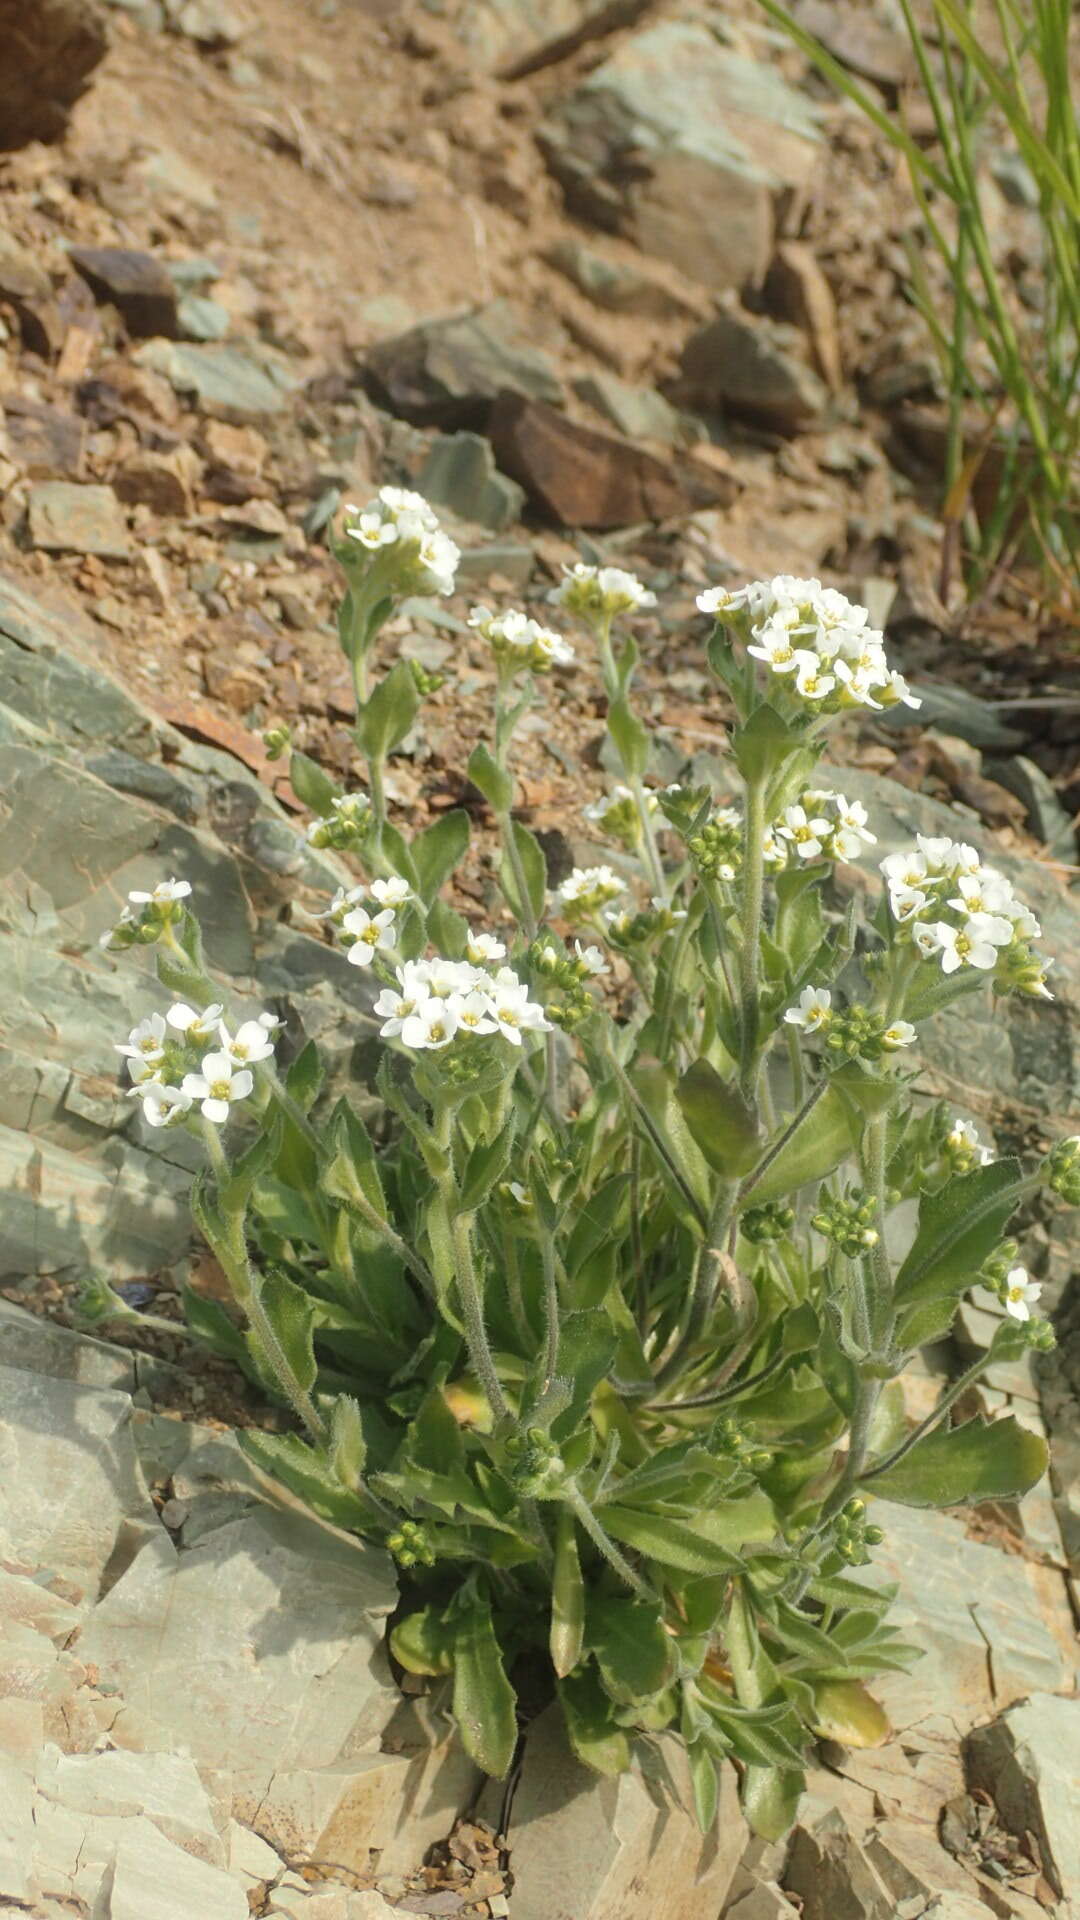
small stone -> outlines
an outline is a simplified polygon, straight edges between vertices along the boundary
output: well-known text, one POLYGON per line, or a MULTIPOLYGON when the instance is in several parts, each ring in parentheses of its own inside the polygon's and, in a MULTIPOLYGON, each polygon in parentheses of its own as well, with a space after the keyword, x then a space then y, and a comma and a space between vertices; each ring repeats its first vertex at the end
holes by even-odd
POLYGON ((704 427, 678 411, 660 394, 653 389, 633 387, 611 374, 591 373, 574 380, 574 389, 578 396, 602 415, 630 440, 652 440, 668 446, 685 445, 706 437, 704 427))
POLYGON ((506 301, 497 301, 471 312, 428 320, 404 333, 380 341, 367 352, 363 373, 377 403, 414 424, 473 428, 483 426, 495 396, 506 392, 555 403, 562 393, 550 360, 529 342, 520 322, 506 301))
POLYGON ((740 1898, 725 1912, 725 1920, 799 1920, 798 1911, 786 1898, 780 1888, 773 1882, 761 1882, 740 1898))
POLYGON ((562 237, 543 256, 598 306, 606 310, 657 320, 704 318, 708 303, 699 289, 688 282, 681 286, 675 274, 659 270, 646 261, 629 262, 612 259, 574 237, 562 237))
POLYGON ((63 330, 49 274, 30 251, 19 244, 11 234, 0 233, 0 299, 13 307, 18 318, 23 342, 27 349, 45 358, 58 351, 62 341, 63 330))
POLYGON ((0 74, 0 150, 13 150, 35 140, 54 141, 64 134, 71 106, 85 92, 93 72, 107 51, 108 38, 103 15, 93 0, 37 0, 29 7, 24 0, 0 0, 0 45, 4 50, 0 74))
POLYGON ((250 1912, 247 1896, 240 1882, 224 1871, 201 1860, 167 1840, 149 1820, 140 1820, 117 1842, 108 1907, 109 1920, 192 1920, 195 1915, 213 1916, 213 1920, 249 1920, 250 1912))
POLYGON ((121 248, 75 248, 70 251, 70 260, 100 303, 109 303, 119 311, 131 336, 139 338, 158 335, 174 337, 177 330, 177 298, 175 284, 161 261, 151 253, 121 248))
POLYGON ((43 479, 61 475, 70 480, 78 479, 82 470, 85 427, 82 418, 54 406, 19 395, 8 394, 3 401, 9 450, 30 479, 43 479))
POLYGON ((626 440, 585 428, 552 408, 505 394, 493 409, 489 432, 500 467, 523 485, 529 497, 562 525, 596 529, 613 528, 683 516, 711 505, 730 503, 735 490, 729 477, 697 464, 688 456, 671 463, 626 440))
POLYGON ((182 447, 171 453, 140 452, 129 459, 113 474, 112 485, 118 498, 128 504, 143 504, 159 515, 181 517, 190 514, 193 507, 192 488, 199 471, 198 459, 188 447, 182 447))
POLYGON ((169 148, 155 148, 136 162, 131 171, 155 197, 166 202, 173 201, 206 213, 216 212, 219 204, 217 188, 209 177, 169 148))
POLYGON ((832 1811, 819 1820, 812 1830, 800 1825, 795 1828, 783 1880, 784 1888, 800 1897, 802 1920, 894 1920, 896 1902, 839 1813, 832 1811))
POLYGON ((241 504, 225 507, 219 516, 222 523, 241 532, 273 539, 281 538, 290 531, 290 523, 280 507, 269 499, 251 498, 241 504))
POLYGON ((1003 196, 1011 205, 1031 210, 1038 210, 1040 203, 1040 191, 1038 183, 1029 165, 1022 155, 1014 150, 992 151, 989 161, 990 171, 1003 196))
POLYGON ((31 546, 46 552, 71 552, 110 558, 127 558, 131 550, 126 523, 113 490, 108 486, 78 485, 60 481, 39 484, 31 490, 28 501, 28 529, 31 546))
POLYGON ((498 471, 489 441, 468 431, 435 439, 416 483, 420 492, 434 504, 445 506, 462 519, 499 533, 520 518, 525 499, 524 491, 517 483, 498 471))
POLYGON ((178 8, 169 7, 169 23, 172 31, 192 40, 205 49, 215 51, 238 44, 247 30, 247 23, 236 11, 221 0, 184 0, 178 8))
POLYGON ((799 329, 807 338, 816 369, 831 391, 837 392, 843 384, 843 375, 836 304, 832 289, 811 248, 799 241, 784 241, 779 244, 766 277, 764 295, 771 313, 799 329))
POLYGON ((228 335, 232 322, 228 310, 215 300, 195 294, 186 294, 179 300, 177 313, 178 331, 181 338, 203 342, 221 341, 228 335))
POLYGON ((803 340, 795 328, 727 307, 688 341, 682 353, 680 389, 689 403, 707 409, 716 408, 749 416, 783 432, 793 433, 821 424, 827 416, 829 395, 824 383, 803 358, 803 340))
POLYGON ((879 10, 862 0, 799 0, 798 25, 817 39, 845 66, 884 87, 896 89, 914 75, 914 60, 910 40, 879 17, 879 10))

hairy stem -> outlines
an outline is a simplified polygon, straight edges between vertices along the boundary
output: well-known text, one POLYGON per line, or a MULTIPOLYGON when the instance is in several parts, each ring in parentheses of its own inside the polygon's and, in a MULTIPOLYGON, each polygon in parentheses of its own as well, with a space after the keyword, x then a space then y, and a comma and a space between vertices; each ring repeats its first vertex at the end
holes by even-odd
POLYGON ((757 1070, 758 974, 764 876, 765 787, 759 778, 747 784, 744 842, 739 965, 740 1017, 740 1080, 744 1094, 749 1098, 753 1096, 757 1070))

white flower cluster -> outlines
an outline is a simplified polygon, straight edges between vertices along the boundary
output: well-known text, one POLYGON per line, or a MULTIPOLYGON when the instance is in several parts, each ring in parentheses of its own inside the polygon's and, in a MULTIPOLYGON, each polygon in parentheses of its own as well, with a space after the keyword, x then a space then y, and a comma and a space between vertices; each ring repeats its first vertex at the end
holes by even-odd
MULTIPOLYGON (((784 1021, 808 1035, 825 1032, 837 1016, 832 1004, 831 990, 809 986, 803 990, 797 1003, 784 1012, 784 1021)), ((897 1019, 874 1036, 875 1042, 884 1052, 895 1052, 913 1045, 917 1039, 916 1029, 911 1023, 901 1019, 897 1019)))
POLYGON ((458 547, 440 528, 437 517, 421 494, 386 485, 366 508, 347 505, 344 534, 373 557, 393 549, 393 557, 409 574, 409 584, 418 590, 447 595, 453 591, 460 554, 458 547))
POLYGON ((887 856, 880 865, 888 890, 890 912, 897 934, 910 939, 924 958, 937 961, 948 976, 965 967, 995 973, 1001 984, 1041 998, 1052 999, 1046 984, 1047 964, 1036 960, 1027 944, 1042 932, 1036 916, 1018 899, 1010 881, 993 867, 983 864, 977 851, 968 844, 919 834, 914 848, 887 856))
POLYGON ((199 1010, 178 1002, 164 1016, 155 1013, 137 1024, 117 1050, 125 1059, 132 1086, 129 1093, 140 1100, 144 1119, 156 1128, 180 1121, 197 1103, 203 1116, 216 1125, 228 1120, 232 1105, 246 1098, 255 1087, 251 1067, 274 1056, 273 1032, 282 1023, 268 1012, 244 1022, 233 1035, 224 1020, 220 1003, 199 1010))
POLYGON ((624 612, 642 610, 656 605, 656 597, 635 575, 616 567, 599 567, 578 561, 572 568, 564 569, 564 579, 550 596, 555 603, 580 616, 610 618, 624 612))
POLYGON ((333 847, 347 847, 366 831, 371 818, 371 803, 367 794, 361 790, 333 797, 331 814, 313 819, 305 829, 305 839, 316 848, 333 847))
POLYGON ((959 1117, 954 1117, 953 1124, 946 1137, 946 1146, 955 1154, 982 1166, 989 1164, 994 1160, 994 1151, 983 1143, 974 1124, 959 1117))
POLYGON ((127 903, 114 926, 100 936, 98 944, 103 949, 110 948, 116 935, 120 936, 119 944, 130 944, 138 929, 155 926, 159 929, 167 921, 177 917, 175 910, 192 894, 191 882, 173 878, 158 883, 152 890, 133 890, 127 895, 127 903))
POLYGON ((330 920, 345 938, 347 958, 351 964, 366 968, 372 965, 378 952, 393 949, 397 943, 397 914, 411 897, 411 889, 407 881, 397 875, 348 889, 338 888, 328 909, 317 917, 330 920))
POLYGON ((911 693, 903 676, 888 666, 882 633, 869 625, 868 611, 817 580, 782 575, 732 591, 713 587, 697 597, 698 608, 733 626, 746 643, 749 655, 765 664, 798 709, 833 713, 860 707, 878 711, 901 703, 917 708, 922 702, 911 693))
MULTIPOLYGON (((632 790, 624 784, 618 784, 599 800, 584 806, 583 818, 614 839, 630 847, 636 846, 641 837, 641 822, 637 800, 632 790)), ((656 793, 644 792, 643 802, 646 812, 651 815, 657 811, 659 803, 656 793)))
MULTIPOLYGON (((529 998, 528 988, 511 967, 501 966, 493 974, 472 963, 438 959, 407 962, 397 969, 397 988, 384 988, 374 1003, 374 1011, 383 1023, 379 1030, 384 1038, 399 1037, 404 1045, 414 1051, 442 1050, 460 1034, 481 1036, 499 1033, 520 1048, 524 1032, 550 1030, 542 1006, 529 998)), ((485 936, 475 936, 472 943, 475 951, 485 936)))
POLYGON ((819 860, 839 860, 850 862, 859 858, 867 845, 876 844, 876 836, 867 828, 868 814, 862 802, 851 802, 840 792, 822 789, 805 791, 799 803, 787 807, 765 835, 765 861, 773 869, 819 860))
POLYGON ((497 661, 515 669, 528 668, 537 673, 547 672, 557 666, 571 666, 575 661, 574 647, 554 630, 545 627, 519 610, 510 610, 501 614, 492 614, 485 606, 476 606, 471 610, 468 623, 489 643, 497 661))
POLYGON ((616 898, 626 891, 625 884, 608 865, 585 868, 575 867, 569 876, 556 890, 553 897, 554 910, 570 921, 596 914, 607 902, 616 898))

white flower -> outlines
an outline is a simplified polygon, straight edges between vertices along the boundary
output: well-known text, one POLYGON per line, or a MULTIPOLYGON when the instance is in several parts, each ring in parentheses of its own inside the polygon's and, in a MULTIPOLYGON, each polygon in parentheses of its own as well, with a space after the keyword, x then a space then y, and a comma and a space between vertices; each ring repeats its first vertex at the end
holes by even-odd
POLYGON ((822 671, 822 662, 817 654, 799 649, 795 654, 797 691, 803 698, 818 700, 826 698, 836 685, 835 676, 822 671))
POLYGON ((344 528, 346 535, 370 550, 377 550, 381 547, 395 543, 398 538, 398 529, 393 520, 385 520, 375 511, 370 509, 359 513, 356 519, 344 528))
POLYGON ((957 881, 958 895, 947 902, 949 906, 964 914, 1001 914, 1007 910, 1012 899, 1012 889, 1008 882, 988 868, 981 868, 977 873, 962 872, 957 881))
POLYGON ((947 1143, 952 1146, 978 1150, 981 1144, 977 1130, 973 1124, 960 1117, 954 1117, 952 1128, 947 1136, 947 1143))
POLYGON ((489 994, 474 988, 469 993, 453 995, 444 1003, 453 1013, 459 1028, 481 1035, 494 1032, 497 1025, 489 994))
POLYGON ((223 1013, 223 1006, 219 1003, 214 1003, 200 1011, 185 1003, 176 1003, 168 1011, 166 1017, 168 1024, 196 1045, 211 1041, 216 1038, 223 1013))
POLYGON ((925 854, 916 850, 909 850, 888 855, 880 864, 880 870, 891 890, 918 890, 928 874, 928 862, 925 854))
POLYGON ((153 1066, 162 1060, 166 1035, 166 1021, 159 1013, 153 1013, 130 1030, 127 1044, 117 1045, 115 1050, 123 1056, 153 1066))
POLYGON ((424 970, 421 977, 426 983, 427 996, 439 1000, 448 1000, 470 992, 475 988, 486 988, 489 984, 489 976, 481 969, 468 962, 461 962, 439 957, 433 961, 419 964, 424 970))
POLYGON ((916 838, 917 849, 924 855, 929 866, 943 870, 949 866, 955 851, 955 843, 947 837, 932 837, 917 833, 916 838))
POLYGON ((890 909, 897 923, 902 925, 916 918, 927 904, 928 894, 916 888, 898 889, 890 894, 890 909))
POLYGON ((407 881, 399 876, 393 875, 387 878, 377 879, 371 883, 370 893, 382 908, 395 909, 405 904, 411 897, 411 889, 407 881))
POLYGON ((636 576, 622 569, 596 566, 578 562, 570 569, 565 569, 565 578, 551 596, 554 601, 574 611, 613 614, 654 606, 657 598, 636 576))
POLYGON ((915 1043, 917 1036, 916 1028, 910 1023, 903 1020, 896 1020, 882 1033, 882 1043, 888 1051, 893 1051, 905 1048, 915 1043))
POLYGON ((923 703, 922 698, 912 693, 903 675, 898 671, 890 669, 887 676, 886 687, 891 700, 885 704, 903 704, 912 709, 919 709, 923 703))
POLYGON ((273 1033, 284 1027, 285 1023, 283 1019, 268 1011, 262 1011, 257 1017, 258 1023, 263 1026, 267 1033, 273 1033))
POLYGON ((521 1046, 522 1030, 549 1031, 551 1026, 539 1004, 529 999, 527 987, 516 978, 509 969, 501 969, 490 997, 490 1007, 500 1031, 516 1046, 521 1046))
POLYGON ((758 629, 759 640, 757 645, 748 645, 747 651, 751 656, 762 660, 776 673, 797 672, 801 658, 809 658, 818 664, 815 656, 802 653, 795 647, 789 627, 778 621, 772 621, 758 629))
POLYGON ((830 832, 830 822, 822 817, 808 818, 804 807, 799 804, 787 807, 775 832, 782 838, 793 842, 800 858, 806 860, 820 856, 824 850, 824 843, 830 832))
POLYGON ((829 796, 836 808, 840 832, 866 844, 876 844, 877 837, 868 827, 868 813, 862 802, 851 802, 842 794, 837 793, 829 796))
POLYGON ((927 924, 916 920, 912 924, 912 935, 913 943, 924 958, 935 958, 939 951, 939 943, 936 936, 935 928, 927 924))
POLYGON ((151 892, 137 890, 129 892, 128 899, 133 905, 149 905, 158 906, 172 904, 190 896, 192 892, 191 884, 182 880, 171 879, 157 884, 151 892))
POLYGON ((438 524, 437 519, 427 500, 417 492, 385 484, 378 491, 378 502, 391 516, 396 517, 404 513, 415 517, 426 531, 436 531, 438 524))
POLYGON ((164 1127, 180 1119, 190 1110, 193 1103, 191 1095, 180 1088, 153 1081, 130 1090, 140 1096, 143 1116, 148 1124, 156 1128, 164 1127))
POLYGON ((950 974, 966 964, 985 971, 996 966, 998 947, 1007 943, 1013 938, 1010 923, 999 917, 978 914, 971 917, 962 928, 958 929, 940 921, 932 927, 940 953, 943 973, 950 974))
MULTIPOLYGON (((361 903, 367 896, 367 889, 360 885, 349 889, 339 886, 335 892, 329 907, 322 912, 311 916, 315 918, 325 918, 339 922, 350 907, 361 903)), ((323 824, 320 822, 312 822, 313 826, 323 824)))
POLYGON ((380 1029, 381 1036, 387 1038, 399 1035, 406 1019, 415 1013, 419 1004, 428 997, 422 988, 411 990, 406 986, 403 972, 399 974, 400 991, 387 987, 382 989, 374 1003, 373 1012, 383 1023, 380 1029))
POLYGON ((461 559, 460 548, 441 530, 426 534, 420 543, 418 561, 421 576, 419 584, 443 596, 451 594, 454 589, 457 568, 461 559))
POLYGON ((477 933, 470 931, 466 944, 466 952, 468 960, 475 964, 503 959, 506 954, 506 945, 491 934, 483 932, 477 933))
POLYGON ((219 1035, 222 1048, 234 1062, 241 1066, 252 1064, 273 1056, 274 1046, 266 1027, 261 1019, 253 1019, 242 1023, 235 1036, 230 1037, 226 1023, 221 1021, 219 1029, 219 1035))
POLYGON ((808 1032, 821 1031, 832 1019, 832 996, 830 990, 807 987, 802 992, 797 1006, 787 1009, 784 1015, 785 1022, 802 1028, 808 1032))
POLYGON ((538 665, 542 663, 554 666, 568 666, 574 664, 576 657, 575 650, 571 643, 552 629, 542 627, 534 622, 533 643, 538 665))
POLYGON ((1005 1297, 1006 1312, 1018 1321, 1027 1321, 1031 1316, 1031 1305, 1039 1299, 1042 1291, 1042 1284, 1032 1281, 1023 1265, 1009 1270, 1007 1275, 1005 1297))
POLYGON ((400 1030, 402 1042, 412 1050, 438 1050, 450 1043, 457 1032, 458 1022, 452 1001, 430 998, 419 1002, 414 1011, 403 1018, 400 1030))
POLYGON ((587 902, 589 906, 599 905, 625 891, 624 886, 610 866, 602 865, 583 869, 576 867, 556 891, 555 902, 563 907, 587 902))
POLYGON ((215 1124, 222 1124, 229 1118, 230 1105, 247 1097, 254 1086, 253 1074, 246 1067, 237 1071, 229 1053, 218 1051, 204 1056, 200 1073, 188 1073, 183 1079, 181 1091, 193 1101, 198 1100, 203 1116, 215 1124))
POLYGON ((346 956, 350 963, 364 968, 373 964, 377 948, 392 948, 396 943, 395 915, 392 908, 385 908, 373 916, 361 907, 355 907, 341 921, 342 931, 351 936, 352 942, 348 947, 346 956))
POLYGON ((608 964, 600 948, 595 945, 582 946, 581 940, 575 940, 574 944, 577 960, 590 976, 598 976, 608 971, 608 964))
POLYGON ((124 1060, 130 1078, 136 1087, 150 1081, 163 1082, 163 1067, 161 1059, 148 1060, 132 1052, 124 1060))

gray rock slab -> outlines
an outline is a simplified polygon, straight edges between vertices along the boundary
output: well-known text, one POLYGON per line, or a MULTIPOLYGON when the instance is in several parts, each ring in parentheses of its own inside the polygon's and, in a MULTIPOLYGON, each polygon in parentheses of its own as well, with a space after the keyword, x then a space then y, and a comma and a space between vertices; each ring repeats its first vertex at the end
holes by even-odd
POLYGON ((838 1812, 832 1811, 809 1827, 800 1823, 794 1830, 782 1885, 800 1898, 803 1920, 895 1920, 895 1900, 838 1812))
POLYGON ((829 388, 808 363, 802 334, 790 325, 728 307, 688 339, 681 358, 680 388, 690 405, 748 416, 783 432, 794 433, 823 424, 829 410, 829 388))
MULTIPOLYGON (((870 1565, 856 1575, 869 1584, 895 1583, 898 1590, 890 1619, 905 1640, 926 1650, 907 1674, 883 1674, 873 1687, 900 1736, 939 1715, 962 1734, 995 1709, 1037 1688, 1051 1691, 1070 1684, 1070 1670, 1052 1626, 1044 1615, 1040 1568, 964 1537, 962 1519, 875 1501, 872 1513, 887 1535, 870 1565)), ((1066 1603, 1062 1592, 1058 1629, 1066 1625, 1066 1603)))
POLYGON ((1006 1827, 1019 1837, 1029 1830, 1037 1836, 1044 1871, 1062 1899, 1080 1903, 1080 1697, 1064 1698, 1034 1692, 1030 1698, 1012 1707, 991 1724, 971 1731, 966 1746, 970 1780, 990 1792, 1006 1827))
POLYGON ((130 1822, 131 1830, 119 1841, 108 1889, 107 1920, 195 1920, 195 1916, 216 1920, 249 1920, 250 1910, 244 1887, 225 1872, 202 1861, 166 1839, 150 1821, 130 1822))
POLYGON ((723 1910, 724 1920, 798 1920, 798 1909, 791 1904, 775 1882, 761 1882, 728 1907, 723 1910))
MULTIPOLYGON (((630 1915, 649 1914, 649 1920, 696 1920, 723 1908, 747 1838, 732 1770, 722 1770, 719 1814, 712 1832, 703 1838, 688 1813, 665 1798, 659 1787, 639 1770, 601 1781, 570 1754, 558 1714, 549 1708, 530 1728, 509 1838, 514 1887, 513 1920, 629 1920, 630 1915)), ((480 1806, 497 1820, 498 1789, 492 1789, 480 1806)), ((679 1778, 679 1758, 665 1747, 665 1757, 679 1778)))
POLYGON ((107 1141, 98 1153, 72 1152, 26 1132, 0 1127, 0 1184, 6 1195, 3 1245, 0 1251, 0 1273, 7 1281, 29 1274, 81 1274, 94 1267, 107 1271, 111 1280, 134 1278, 177 1263, 191 1244, 188 1174, 170 1162, 118 1139, 107 1141))
POLYGON ((455 16, 455 34, 479 63, 488 69, 518 71, 542 64, 565 44, 627 23, 644 10, 643 0, 554 0, 467 0, 455 16))
POLYGON ((0 1356, 4 1365, 85 1385, 133 1394, 137 1386, 135 1358, 129 1351, 83 1335, 29 1313, 5 1299, 0 1299, 0 1356))
POLYGON ((266 1755, 272 1768, 284 1770, 331 1766, 347 1742, 377 1738, 398 1700, 381 1652, 383 1621, 397 1594, 387 1557, 338 1537, 298 1515, 265 1509, 218 1527, 180 1555, 163 1534, 148 1544, 96 1609, 80 1643, 80 1653, 126 1701, 116 1723, 146 1746, 164 1750, 186 1747, 196 1760, 220 1768, 249 1767, 266 1755))
POLYGON ((281 413, 297 380, 279 358, 256 346, 219 343, 206 344, 152 340, 145 343, 133 356, 137 363, 165 376, 176 391, 213 417, 242 423, 281 413))
POLYGON ((105 558, 127 558, 132 550, 124 513, 111 487, 60 481, 39 482, 31 490, 27 502, 29 542, 34 548, 45 552, 93 555, 105 558))
POLYGON ((377 402, 402 419, 418 424, 470 429, 484 426, 492 401, 503 391, 554 404, 561 398, 560 384, 550 359, 530 342, 524 323, 507 301, 499 300, 469 312, 437 316, 401 334, 380 340, 367 352, 363 375, 377 402))
POLYGON ((96 1598, 107 1567, 121 1544, 125 1529, 133 1545, 140 1530, 157 1531, 157 1521, 139 1471, 130 1428, 131 1403, 126 1394, 38 1376, 16 1368, 0 1367, 0 1478, 9 1492, 0 1526, 0 1557, 42 1567, 64 1576, 88 1601, 96 1598))
POLYGON ((14 1761, 0 1754, 0 1895, 22 1902, 28 1901, 32 1894, 31 1865, 33 1838, 33 1794, 31 1780, 14 1761))
POLYGON ((76 1814, 148 1821, 177 1846, 211 1866, 225 1867, 228 1852, 216 1826, 210 1799, 191 1758, 177 1754, 132 1752, 118 1749, 89 1754, 67 1755, 51 1744, 44 1748, 34 1782, 40 1795, 76 1814))
POLYGON ((644 254, 660 257, 712 290, 742 286, 763 276, 773 245, 775 197, 787 186, 807 183, 819 154, 819 138, 814 111, 806 95, 786 85, 775 64, 732 52, 703 20, 665 20, 631 35, 568 96, 554 105, 539 133, 546 159, 565 190, 572 211, 635 242, 644 254))
POLYGON ((445 506, 463 520, 500 532, 520 519, 525 500, 524 491, 517 483, 498 471, 489 442, 480 435, 462 432, 436 438, 416 482, 418 490, 432 503, 445 506))

